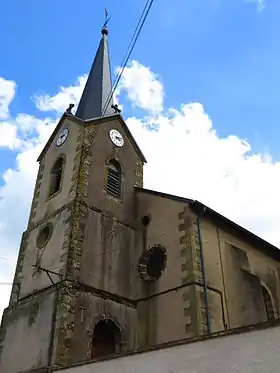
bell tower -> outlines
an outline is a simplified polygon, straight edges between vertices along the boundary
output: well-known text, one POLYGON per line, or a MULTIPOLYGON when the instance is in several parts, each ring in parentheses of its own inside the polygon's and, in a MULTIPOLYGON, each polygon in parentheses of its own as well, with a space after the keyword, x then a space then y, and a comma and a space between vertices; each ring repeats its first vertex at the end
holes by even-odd
POLYGON ((137 346, 137 319, 132 286, 136 280, 136 259, 134 255, 136 224, 135 186, 142 186, 144 157, 112 99, 112 88, 108 44, 108 29, 103 27, 101 40, 82 95, 75 114, 72 113, 73 104, 63 114, 50 138, 38 158, 39 167, 28 225, 22 237, 9 305, 4 311, 0 332, 0 371, 7 373, 33 372, 52 366, 64 366, 84 360, 127 351, 137 346))

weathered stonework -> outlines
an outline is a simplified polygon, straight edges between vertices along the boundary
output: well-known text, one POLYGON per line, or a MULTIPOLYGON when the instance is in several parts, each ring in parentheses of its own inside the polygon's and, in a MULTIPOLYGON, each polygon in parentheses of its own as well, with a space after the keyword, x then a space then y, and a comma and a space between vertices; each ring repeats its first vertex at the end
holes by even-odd
POLYGON ((75 281, 78 281, 80 268, 81 258, 84 239, 86 223, 87 215, 87 208, 82 204, 77 201, 74 204, 72 212, 72 216, 69 247, 68 251, 67 262, 66 277, 75 281))
POLYGON ((87 205, 78 201, 82 198, 87 197, 87 192, 89 172, 89 168, 91 164, 91 154, 90 149, 96 130, 96 126, 81 129, 77 143, 76 154, 73 169, 73 174, 69 196, 76 196, 67 221, 64 223, 69 227, 65 230, 63 245, 61 251, 61 262, 66 262, 66 278, 69 279, 62 284, 58 301, 58 313, 59 327, 56 333, 57 337, 57 350, 54 360, 56 365, 60 365, 64 366, 69 361, 73 342, 73 332, 75 324, 77 298, 79 275, 84 238, 87 215, 87 205))
POLYGON ((136 167, 136 178, 137 176, 136 184, 134 184, 138 187, 143 187, 143 163, 141 162, 137 162, 136 167))
POLYGON ((23 278, 23 274, 22 272, 25 255, 26 250, 27 248, 28 232, 24 232, 22 236, 21 245, 19 250, 18 259, 15 272, 13 283, 10 300, 9 306, 10 306, 14 305, 17 301, 19 296, 20 290, 20 285, 23 278))
POLYGON ((198 334, 207 334, 207 323, 204 288, 203 287, 204 282, 202 269, 201 256, 202 255, 201 250, 199 235, 199 228, 196 216, 192 217, 190 227, 191 244, 193 259, 193 278, 195 283, 196 283, 195 287, 195 291, 197 308, 197 322, 198 322, 197 326, 198 334))
POLYGON ((0 327, 0 363, 1 361, 1 357, 3 348, 3 344, 5 339, 6 333, 6 329, 8 320, 7 309, 8 311, 7 307, 3 312, 2 319, 0 327))
POLYGON ((26 232, 30 232, 34 229, 45 223, 47 220, 51 220, 53 218, 57 215, 58 215, 63 211, 67 209, 71 209, 73 205, 73 201, 70 201, 70 202, 61 207, 60 208, 45 215, 44 218, 39 220, 35 223, 31 223, 26 232))
POLYGON ((191 240, 190 223, 188 213, 186 207, 179 214, 179 224, 178 228, 181 233, 180 242, 180 253, 181 259, 182 285, 186 285, 183 292, 183 309, 185 321, 185 333, 189 334, 193 332, 193 328, 195 328, 195 319, 194 315, 196 310, 195 308, 196 304, 195 300, 193 296, 193 287, 192 283, 193 277, 193 264, 192 255, 191 240))
POLYGON ((36 319, 38 315, 40 305, 35 299, 32 303, 29 315, 28 324, 30 327, 33 324, 36 319))
POLYGON ((198 312, 199 328, 199 333, 197 334, 206 334, 208 329, 207 328, 207 310, 205 304, 205 297, 204 290, 202 286, 196 286, 196 294, 198 295, 197 299, 198 307, 199 314, 198 312))
POLYGON ((78 135, 74 161, 71 181, 71 185, 69 191, 69 199, 71 200, 75 198, 76 198, 77 187, 79 178, 81 171, 80 169, 82 160, 83 146, 84 132, 86 132, 86 128, 85 130, 83 126, 81 126, 79 131, 79 135, 78 135))
POLYGON ((72 207, 73 205, 71 204, 68 209, 68 216, 64 221, 65 226, 64 237, 63 243, 60 252, 60 262, 63 266, 64 267, 60 269, 60 274, 64 276, 65 272, 64 268, 65 268, 67 264, 68 252, 70 244, 70 242, 72 226, 71 227, 73 212, 72 207))
POLYGON ((78 285, 71 281, 65 281, 61 284, 57 303, 57 323, 58 329, 56 333, 57 337, 57 340, 55 356, 53 359, 55 364, 61 366, 65 366, 69 359, 69 355, 71 352, 72 340, 72 336, 75 325, 76 302, 77 286, 78 285))
POLYGON ((182 260, 181 269, 183 277, 182 280, 182 284, 188 285, 187 286, 183 293, 184 309, 184 315, 186 319, 185 328, 185 333, 205 334, 207 331, 207 323, 203 283, 203 278, 201 260, 201 250, 200 246, 198 228, 196 216, 192 213, 191 213, 187 205, 179 215, 179 229, 182 233, 180 241, 181 247, 180 252, 182 260))
POLYGON ((35 371, 42 368, 47 365, 48 357, 48 343, 51 331, 50 322, 52 314, 53 299, 53 289, 47 289, 43 291, 35 293, 32 296, 19 300, 17 304, 12 307, 7 308, 4 313, 0 333, 0 364, 5 367, 5 372, 10 373, 14 372, 18 373, 35 371), (10 345, 5 344, 6 336, 12 343, 14 353, 20 357, 21 352, 24 355, 23 366, 18 358, 12 361, 11 356, 10 345), (27 365, 26 355, 31 363, 27 365), (29 366, 28 370, 21 368, 29 366), (38 333, 39 329, 43 334, 38 333))
POLYGON ((56 323, 57 327, 56 336, 56 354, 53 361, 56 366, 65 366, 91 357, 92 340, 95 326, 100 320, 112 320, 119 329, 121 333, 121 341, 119 353, 123 353, 130 349, 134 348, 134 338, 131 338, 131 333, 135 330, 134 322, 128 317, 126 317, 128 309, 133 310, 133 307, 123 304, 114 302, 112 299, 104 298, 89 291, 85 292, 80 289, 80 285, 77 283, 66 281, 61 284, 58 301, 56 323), (133 322, 133 330, 132 327, 131 322, 133 322), (82 350, 79 345, 83 346, 82 350))
POLYGON ((97 125, 93 125, 89 127, 86 127, 84 131, 83 143, 81 151, 80 165, 79 168, 77 180, 77 198, 84 198, 88 197, 88 193, 89 177, 90 176, 89 172, 91 165, 92 161, 91 156, 91 146, 97 131, 97 125))
POLYGON ((33 219, 35 218, 36 212, 36 208, 38 204, 38 201, 40 193, 40 189, 42 180, 44 173, 45 167, 43 162, 42 162, 39 167, 35 186, 34 191, 33 198, 31 206, 30 215, 28 225, 28 229, 30 229, 30 227, 32 224, 33 219))

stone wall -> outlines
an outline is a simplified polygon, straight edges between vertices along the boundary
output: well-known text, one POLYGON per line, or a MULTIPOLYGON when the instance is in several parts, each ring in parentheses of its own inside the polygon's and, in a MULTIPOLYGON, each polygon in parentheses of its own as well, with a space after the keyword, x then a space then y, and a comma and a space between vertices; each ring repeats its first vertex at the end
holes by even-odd
POLYGON ((280 330, 280 326, 276 326, 260 330, 244 331, 240 334, 232 334, 221 336, 186 344, 179 345, 172 347, 163 348, 149 352, 140 353, 101 362, 89 363, 58 371, 62 373, 120 373, 124 372, 129 373, 147 373, 151 372, 156 373, 172 373, 189 372, 210 373, 208 372, 223 373, 243 372, 250 373, 262 373, 266 372, 275 373, 279 373, 279 356, 280 342, 279 338, 280 330))
POLYGON ((69 128, 69 137, 62 147, 57 147, 55 142, 56 138, 54 138, 46 152, 40 161, 40 165, 31 208, 28 229, 30 229, 39 222, 44 220, 55 211, 69 203, 76 195, 76 188, 78 167, 80 163, 81 150, 82 144, 84 127, 67 118, 62 124, 59 132, 66 128, 69 128), (56 161, 61 156, 65 159, 65 163, 63 167, 61 189, 55 194, 49 197, 50 177, 51 170, 56 161))
POLYGON ((97 290, 77 283, 66 281, 61 286, 58 300, 54 341, 54 354, 52 359, 52 363, 61 366, 65 366, 91 358, 92 340, 95 326, 100 321, 104 319, 112 320, 118 327, 121 333, 121 338, 122 352, 136 349, 136 324, 137 320, 135 307, 131 303, 117 300, 107 299, 97 290))
POLYGON ((143 281, 135 267, 134 292, 135 298, 139 300, 137 306, 139 319, 138 323, 139 347, 166 342, 195 335, 197 329, 195 316, 196 312, 196 305, 193 280, 192 279, 192 256, 190 246, 190 233, 184 222, 184 214, 186 203, 164 198, 137 190, 138 220, 136 246, 134 251, 135 263, 138 264, 139 258, 155 246, 161 246, 166 252, 166 265, 157 281, 143 281), (143 217, 149 217, 149 222, 146 227, 141 224, 143 217))
POLYGON ((94 122, 86 127, 84 135, 81 168, 78 186, 78 197, 87 204, 93 206, 107 215, 113 216, 119 221, 128 226, 133 226, 135 222, 135 202, 134 185, 142 185, 143 177, 143 163, 128 136, 126 136, 126 131, 120 120, 115 118, 109 119, 103 118, 100 123, 94 122), (118 199, 107 195, 106 190, 107 171, 108 163, 111 159, 115 159, 121 165, 122 180, 121 197, 118 199), (120 148, 114 146, 109 137, 109 131, 116 128, 124 137, 124 146, 120 148))
POLYGON ((264 321, 266 318, 263 299, 261 291, 261 286, 265 287, 271 298, 273 305, 275 319, 279 317, 279 291, 280 287, 279 278, 279 262, 265 254, 267 244, 263 243, 263 250, 255 247, 253 242, 240 237, 240 232, 236 230, 220 227, 215 223, 203 216, 201 219, 201 234, 204 254, 208 288, 209 288, 209 302, 211 322, 214 332, 219 330, 217 322, 221 316, 214 311, 218 310, 216 302, 210 289, 215 289, 222 295, 223 317, 225 321, 225 326, 230 329, 264 321))
POLYGON ((16 373, 47 366, 50 352, 49 348, 50 344, 52 329, 52 322, 55 298, 55 291, 50 289, 18 303, 16 308, 6 309, 4 313, 1 327, 0 344, 0 373, 16 373))

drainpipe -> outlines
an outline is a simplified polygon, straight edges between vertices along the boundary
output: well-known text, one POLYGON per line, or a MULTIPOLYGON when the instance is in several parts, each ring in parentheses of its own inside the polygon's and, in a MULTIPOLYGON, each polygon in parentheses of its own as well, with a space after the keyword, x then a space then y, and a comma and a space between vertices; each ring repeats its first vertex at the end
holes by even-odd
POLYGON ((200 211, 197 214, 197 225, 199 242, 200 252, 202 271, 203 286, 204 292, 204 303, 206 311, 207 332, 209 335, 211 332, 209 306, 208 291, 207 278, 205 265, 204 254, 202 238, 201 233, 201 224, 200 219, 205 212, 207 207, 203 206, 202 210, 199 208, 200 211))

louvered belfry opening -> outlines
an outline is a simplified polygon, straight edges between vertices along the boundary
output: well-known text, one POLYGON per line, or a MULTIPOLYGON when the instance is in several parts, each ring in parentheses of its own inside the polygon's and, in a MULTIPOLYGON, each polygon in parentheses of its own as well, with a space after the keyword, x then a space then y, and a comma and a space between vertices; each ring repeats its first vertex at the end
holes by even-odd
POLYGON ((119 163, 114 159, 109 162, 108 168, 107 179, 107 193, 112 196, 116 198, 120 198, 121 196, 121 167, 119 163))

